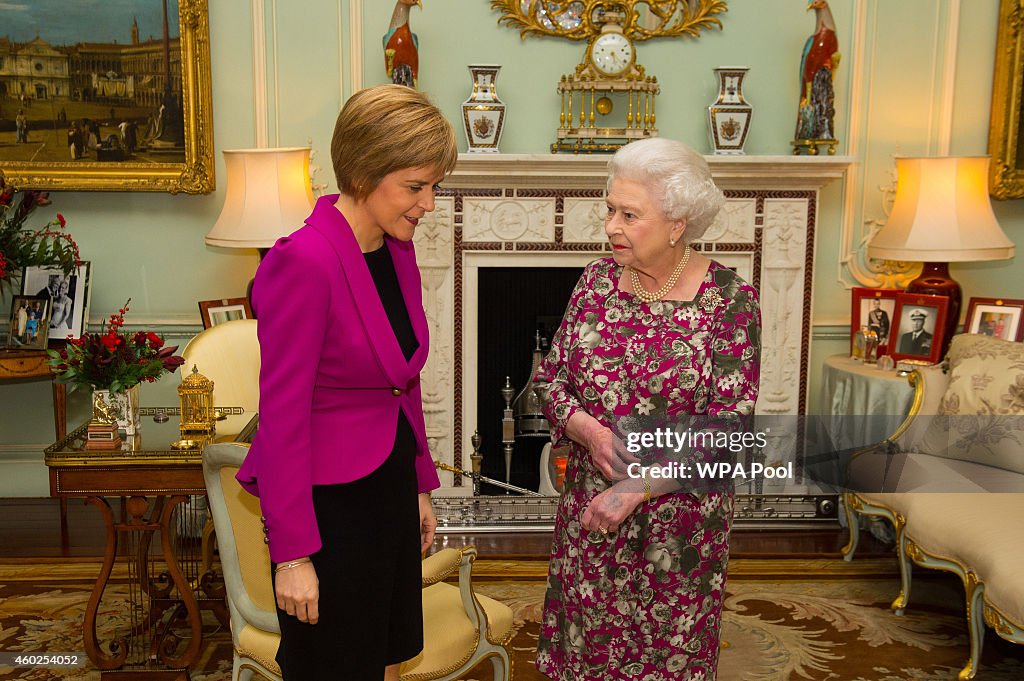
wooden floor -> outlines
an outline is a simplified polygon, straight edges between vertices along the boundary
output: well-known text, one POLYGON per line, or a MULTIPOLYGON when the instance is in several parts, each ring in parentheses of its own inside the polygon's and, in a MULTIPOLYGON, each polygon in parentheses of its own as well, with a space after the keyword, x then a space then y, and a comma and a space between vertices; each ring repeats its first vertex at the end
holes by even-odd
MULTIPOLYGON (((0 560, 14 560, 26 558, 61 559, 92 559, 102 555, 105 539, 105 531, 99 511, 82 500, 69 500, 67 527, 62 530, 58 502, 54 499, 9 499, 0 499, 0 560)), ((807 531, 737 530, 732 534, 730 555, 735 558, 818 558, 839 557, 841 548, 847 541, 847 530, 838 527, 807 531)), ((438 546, 476 546, 481 556, 491 559, 546 560, 551 542, 551 533, 483 533, 438 535, 438 546)), ((880 557, 893 555, 892 549, 864 533, 858 548, 858 557, 880 557)))

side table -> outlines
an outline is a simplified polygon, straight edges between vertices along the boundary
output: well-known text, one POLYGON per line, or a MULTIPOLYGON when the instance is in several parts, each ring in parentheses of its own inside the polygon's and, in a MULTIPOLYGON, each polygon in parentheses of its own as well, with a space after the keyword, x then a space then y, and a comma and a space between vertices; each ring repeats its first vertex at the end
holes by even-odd
POLYGON ((914 390, 906 376, 899 375, 895 370, 885 371, 844 354, 830 356, 825 360, 822 377, 822 406, 831 418, 833 435, 843 448, 862 447, 880 442, 893 433, 909 412, 913 401, 914 390))
POLYGON ((66 435, 67 412, 66 399, 66 385, 53 381, 53 375, 47 362, 49 358, 45 350, 0 350, 0 381, 38 380, 44 378, 52 381, 52 394, 55 434, 57 440, 63 439, 66 435))
MULTIPOLYGON (((58 442, 67 436, 67 385, 56 382, 48 364, 49 358, 45 350, 0 350, 0 382, 19 382, 46 379, 51 381, 55 437, 58 442)), ((67 520, 67 498, 60 497, 60 515, 62 532, 66 530, 67 520)), ((53 482, 53 470, 50 474, 52 488, 53 482)))
MULTIPOLYGON (((45 461, 51 472, 51 495, 63 498, 84 498, 101 512, 107 534, 103 562, 84 615, 83 643, 86 654, 101 671, 99 681, 189 681, 189 669, 202 652, 202 609, 211 609, 225 628, 229 625, 223 583, 210 571, 210 538, 204 527, 206 514, 189 501, 192 496, 206 494, 202 468, 202 450, 207 441, 199 439, 190 442, 188 450, 171 447, 180 436, 177 407, 145 407, 140 410, 143 417, 165 413, 171 418, 160 421, 146 419, 136 435, 126 436, 117 450, 90 450, 85 448, 86 424, 78 428, 45 450, 45 461), (98 615, 116 562, 124 566, 129 577, 130 607, 113 615, 114 626, 98 627, 98 615), (125 497, 120 518, 116 518, 107 497, 125 497)), ((240 436, 228 432, 216 434, 215 440, 239 441, 240 436)), ((243 415, 240 407, 223 407, 226 414, 243 415)))

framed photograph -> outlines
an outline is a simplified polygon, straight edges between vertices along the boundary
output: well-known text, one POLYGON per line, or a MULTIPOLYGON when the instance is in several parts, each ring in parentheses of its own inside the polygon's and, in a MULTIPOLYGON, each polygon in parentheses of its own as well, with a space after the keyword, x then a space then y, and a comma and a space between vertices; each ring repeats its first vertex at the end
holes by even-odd
POLYGON ((216 300, 200 301, 199 306, 203 323, 204 330, 223 322, 244 319, 253 319, 253 314, 247 297, 216 300))
POLYGON ((878 357, 890 354, 889 342, 891 337, 892 323, 895 312, 897 294, 901 292, 896 289, 889 289, 854 287, 852 291, 851 332, 851 356, 853 352, 854 338, 861 328, 865 326, 876 332, 878 339, 878 357))
POLYGON ((37 267, 24 268, 22 272, 21 294, 48 299, 51 311, 48 334, 50 340, 78 339, 87 329, 91 291, 91 263, 83 262, 75 271, 68 275, 57 269, 37 267))
POLYGON ((1024 314, 1024 300, 994 298, 972 297, 968 304, 963 332, 966 333, 986 335, 1013 341, 1024 341, 1024 324, 1021 319, 1024 314))
POLYGON ((889 354, 894 360, 910 359, 928 362, 934 364, 941 360, 941 350, 949 302, 948 297, 922 294, 901 292, 897 293, 893 324, 890 334, 889 354))
POLYGON ((50 316, 49 300, 35 296, 13 295, 9 319, 9 333, 6 347, 12 349, 35 350, 46 349, 50 316))
POLYGON ((1024 197, 1024 121, 1020 104, 1024 90, 1024 31, 1019 30, 1019 20, 1014 19, 1019 11, 1019 0, 1000 0, 992 95, 988 151, 991 156, 989 185, 991 195, 998 199, 1012 199, 1024 197))
POLYGON ((208 193, 214 190, 214 158, 209 31, 207 0, 126 0, 88 3, 59 0, 34 0, 30 3, 0 3, 0 22, 9 41, 7 50, 0 49, 0 171, 19 189, 62 190, 150 191, 208 193))

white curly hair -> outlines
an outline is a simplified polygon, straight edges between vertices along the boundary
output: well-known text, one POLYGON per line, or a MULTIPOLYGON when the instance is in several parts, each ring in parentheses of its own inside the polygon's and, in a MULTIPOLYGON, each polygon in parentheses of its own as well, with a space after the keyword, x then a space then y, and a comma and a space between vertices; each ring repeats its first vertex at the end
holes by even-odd
POLYGON ((696 241, 704 234, 725 202, 725 197, 719 188, 714 184, 709 166, 701 155, 684 143, 666 138, 658 137, 636 141, 620 148, 609 161, 607 188, 618 177, 643 183, 653 195, 661 198, 663 214, 670 220, 685 220, 687 225, 682 239, 685 244, 696 241))

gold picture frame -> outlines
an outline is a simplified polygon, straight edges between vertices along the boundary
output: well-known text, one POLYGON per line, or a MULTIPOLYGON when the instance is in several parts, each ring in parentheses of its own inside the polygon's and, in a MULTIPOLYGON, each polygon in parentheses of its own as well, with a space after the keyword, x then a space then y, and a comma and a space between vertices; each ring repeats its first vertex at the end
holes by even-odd
POLYGON ((1001 0, 999 13, 988 151, 992 158, 990 168, 990 194, 997 199, 1024 198, 1024 117, 1022 113, 1022 90, 1024 86, 1024 0, 1001 0))
MULTIPOLYGON (((23 189, 87 191, 144 191, 199 194, 211 193, 215 188, 211 73, 208 0, 178 0, 181 94, 171 92, 174 107, 180 106, 182 117, 184 162, 144 162, 128 160, 100 160, 99 150, 75 160, 70 152, 66 161, 48 161, 0 160, 0 168, 8 183, 23 189)), ((70 150, 73 131, 78 126, 68 127, 72 122, 62 107, 54 122, 39 130, 39 134, 56 135, 66 126, 70 150)), ((37 107, 48 106, 52 108, 64 101, 70 109, 76 101, 69 91, 63 100, 53 97, 55 104, 39 99, 34 101, 37 107)), ((117 123, 115 104, 110 104, 111 116, 100 136, 107 141, 113 123, 117 123)), ((181 157, 180 137, 174 141, 177 158, 181 157)), ((30 123, 27 135, 34 134, 30 123)), ((34 104, 30 92, 28 106, 34 104)), ((153 116, 158 119, 163 106, 153 116)), ((90 134, 85 130, 84 137, 89 140, 90 134)), ((164 120, 178 120, 167 115, 164 120)))

